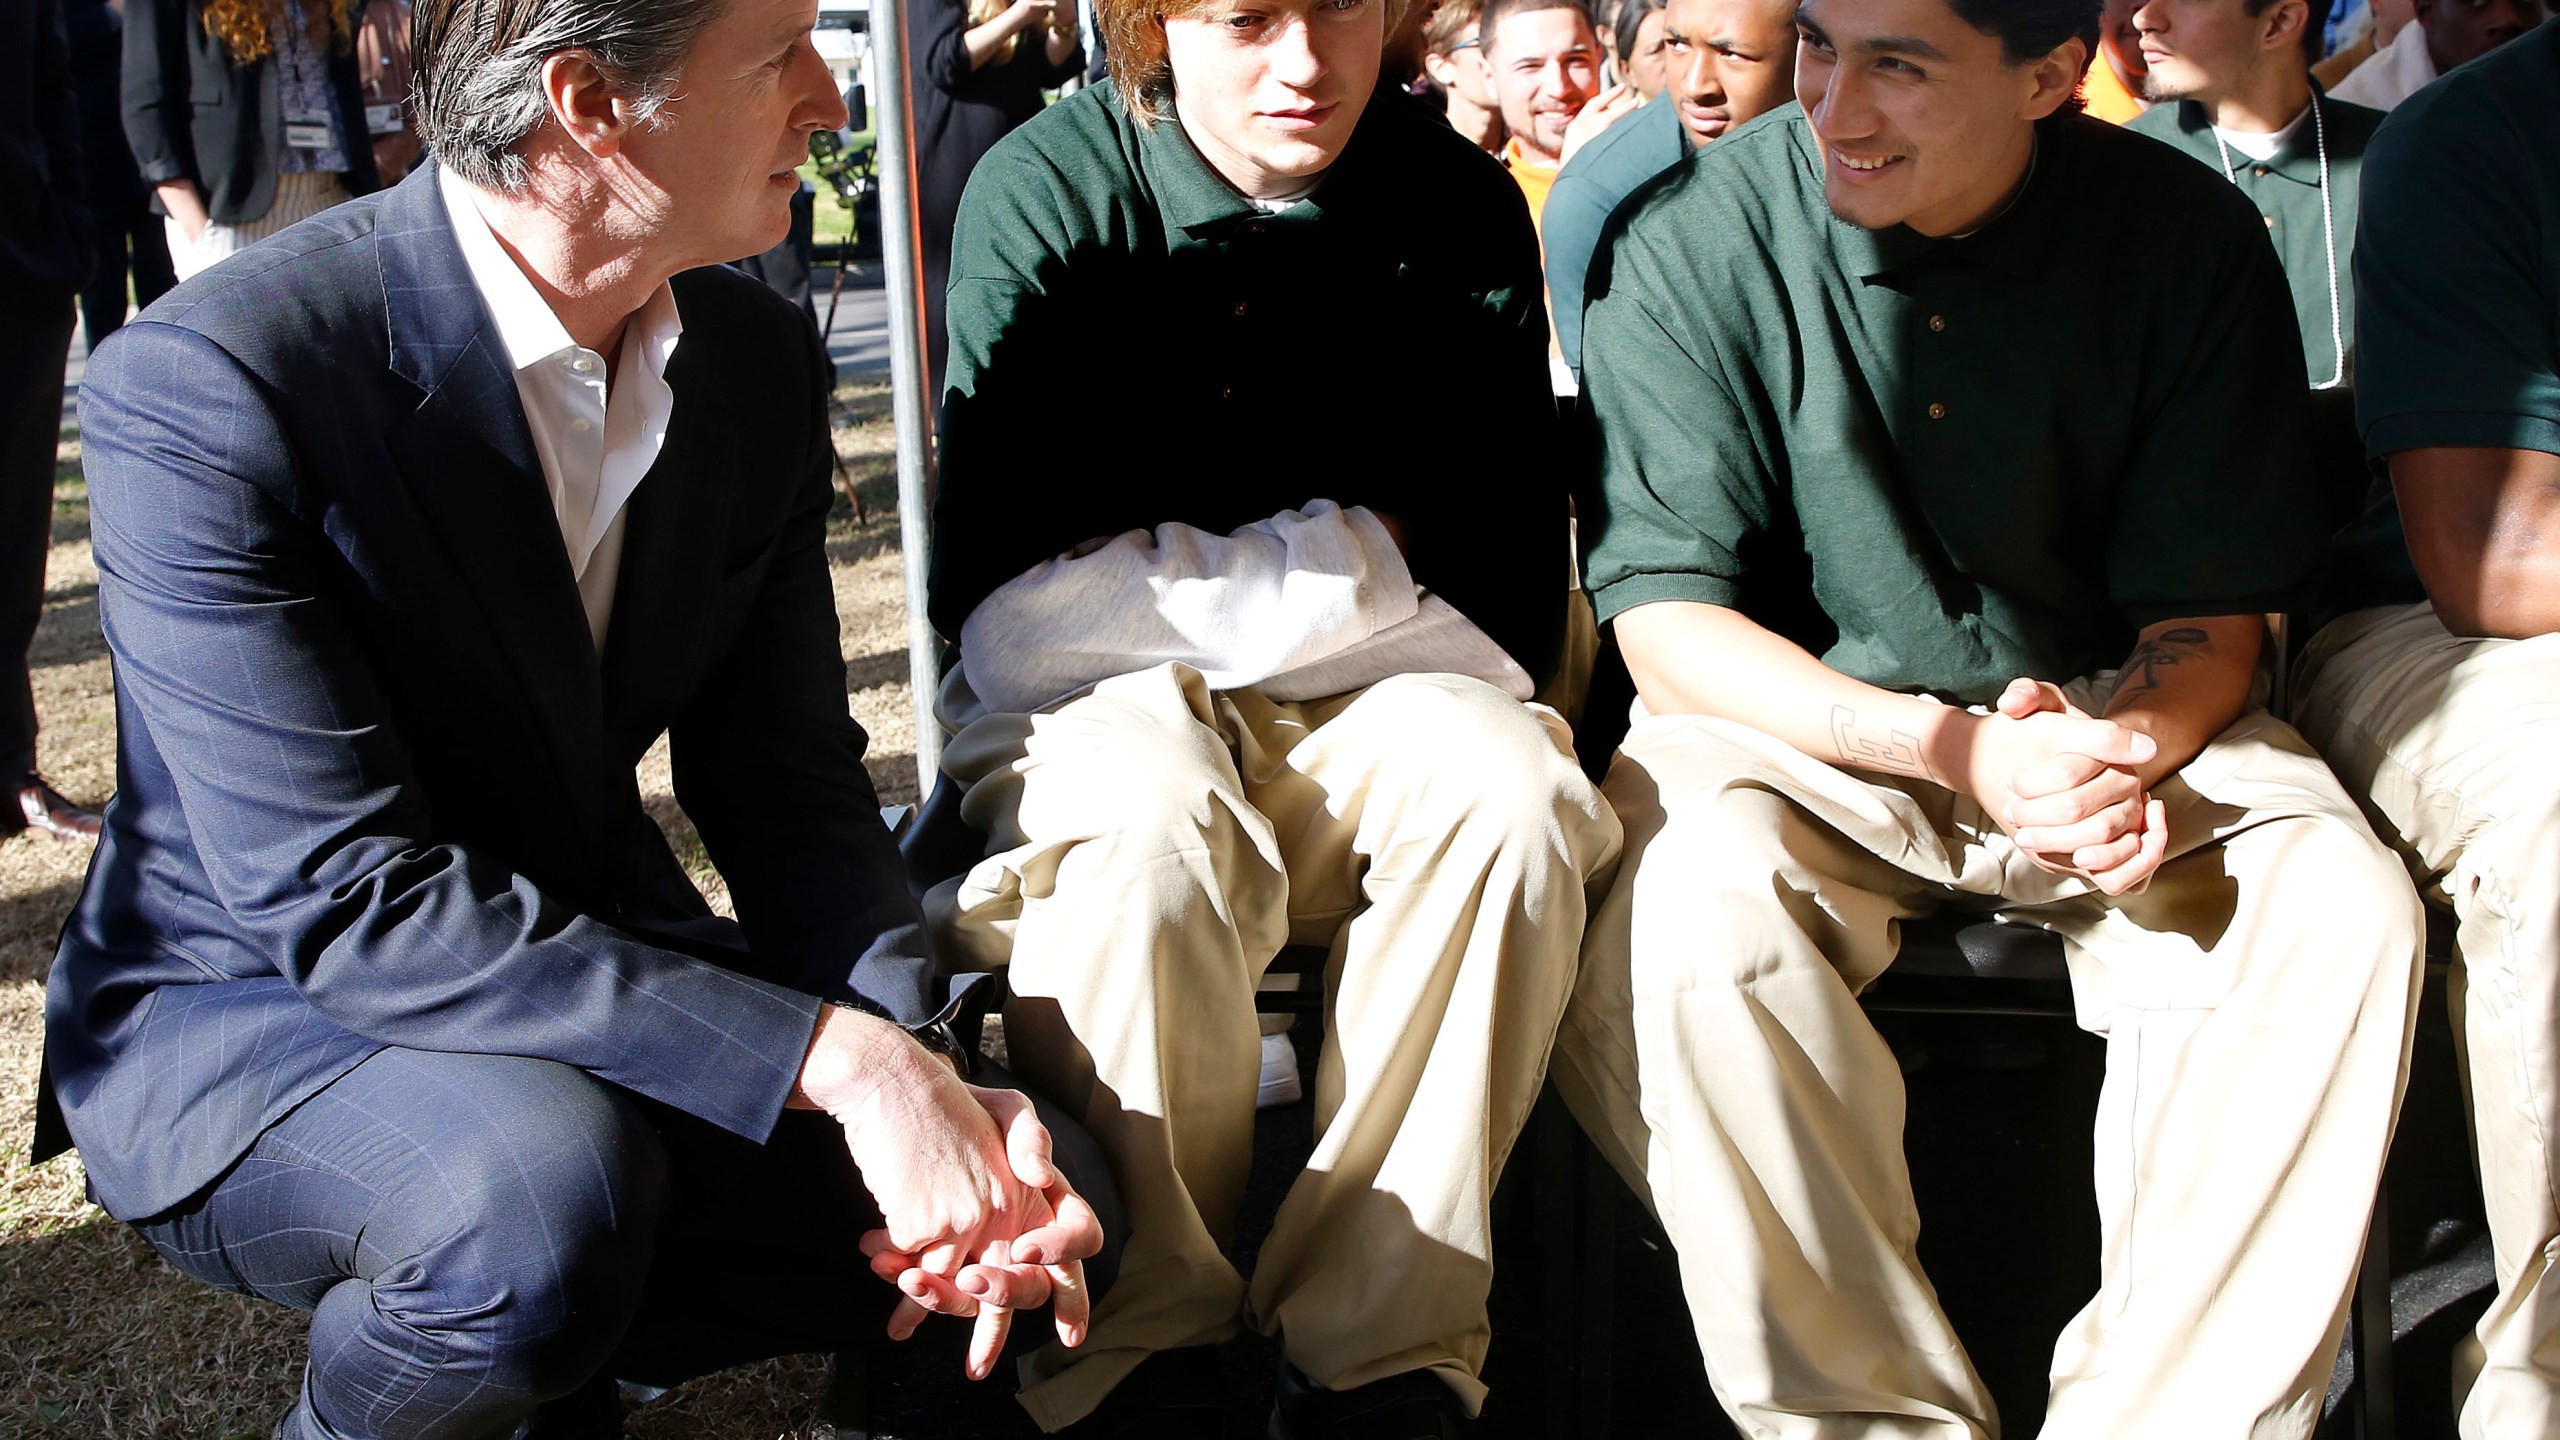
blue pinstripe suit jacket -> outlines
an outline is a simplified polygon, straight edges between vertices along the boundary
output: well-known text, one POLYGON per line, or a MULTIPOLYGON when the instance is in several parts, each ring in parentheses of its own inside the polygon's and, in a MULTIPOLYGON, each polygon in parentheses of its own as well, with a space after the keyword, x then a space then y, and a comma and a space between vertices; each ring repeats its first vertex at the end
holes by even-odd
POLYGON ((118 679, 119 785, 85 889, 64 931, 46 999, 48 1088, 109 1212, 131 1220, 167 1210, 216 1178, 292 1106, 383 1045, 552 1058, 757 1139, 771 1130, 824 997, 861 999, 908 1022, 929 1014, 923 928, 861 762, 867 739, 850 717, 823 540, 831 467, 817 337, 779 297, 724 268, 689 272, 673 282, 686 330, 667 372, 675 406, 662 454, 632 499, 608 645, 596 654, 503 351, 471 284, 428 165, 395 190, 342 205, 182 285, 100 349, 83 384, 82 423, 103 620, 118 679), (712 918, 641 806, 632 768, 661 732, 671 734, 677 794, 733 893, 741 929, 712 918))

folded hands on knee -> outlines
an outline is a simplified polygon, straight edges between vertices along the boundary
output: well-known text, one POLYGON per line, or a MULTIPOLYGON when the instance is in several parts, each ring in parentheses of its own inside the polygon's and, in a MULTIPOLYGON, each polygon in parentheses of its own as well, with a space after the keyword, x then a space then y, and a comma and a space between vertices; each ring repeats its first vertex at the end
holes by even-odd
POLYGON ((991 1374, 1016 1311, 1051 1304, 1060 1341, 1081 1344, 1091 1316, 1082 1263, 1102 1248, 1100 1221, 1052 1162, 1050 1138, 1028 1099, 1014 1091, 973 1087, 895 1026, 872 1015, 830 1007, 821 1017, 792 1104, 824 1110, 843 1126, 849 1150, 881 1211, 883 1224, 860 1241, 875 1273, 902 1291, 888 1328, 892 1339, 907 1339, 930 1312, 972 1318, 975 1325, 966 1365, 973 1379, 991 1374))
POLYGON ((2152 796, 2137 769, 2157 753, 2154 742, 2140 731, 2092 716, 2071 704, 2057 685, 2021 677, 2001 694, 1975 745, 1971 791, 2034 864, 2048 872, 2083 877, 2109 896, 2139 892, 2165 859, 2168 837, 2164 805, 2152 796))

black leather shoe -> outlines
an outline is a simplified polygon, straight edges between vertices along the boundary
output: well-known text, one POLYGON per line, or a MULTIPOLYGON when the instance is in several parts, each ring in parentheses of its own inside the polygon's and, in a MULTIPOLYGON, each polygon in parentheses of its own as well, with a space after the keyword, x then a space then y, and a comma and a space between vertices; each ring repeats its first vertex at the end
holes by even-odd
POLYGON ((1212 1440, 1227 1433, 1235 1399, 1215 1346, 1195 1346, 1154 1353, 1129 1374, 1089 1416, 1057 1434, 1057 1440, 1212 1440))
POLYGON ((1475 1425, 1450 1387, 1428 1371, 1407 1372, 1344 1391, 1333 1391, 1317 1386, 1293 1366, 1283 1362, 1268 1433, 1272 1440, 1462 1440, 1475 1434, 1475 1425))
POLYGON ((103 824, 100 816, 75 804, 50 786, 39 774, 28 772, 19 782, 15 790, 16 812, 8 829, 22 829, 58 840, 88 842, 96 840, 103 824))

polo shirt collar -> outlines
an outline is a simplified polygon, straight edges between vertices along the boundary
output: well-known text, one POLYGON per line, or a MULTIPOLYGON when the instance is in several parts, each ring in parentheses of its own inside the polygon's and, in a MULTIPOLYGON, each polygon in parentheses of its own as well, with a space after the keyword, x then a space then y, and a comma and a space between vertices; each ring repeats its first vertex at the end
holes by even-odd
MULTIPOLYGON (((2320 182, 2318 124, 2307 117, 2281 143, 2275 153, 2262 162, 2232 150, 2229 163, 2236 172, 2261 167, 2288 180, 2316 189, 2320 182)), ((2201 102, 2183 100, 2176 102, 2175 123, 2181 138, 2210 163, 2220 163, 2214 135, 2201 102)), ((2327 108, 2325 118, 2334 118, 2333 104, 2314 80, 2312 105, 2327 108)))
POLYGON ((2035 153, 2024 188, 2004 211, 1978 230, 1961 237, 1931 237, 1899 224, 1883 230, 1869 230, 1838 219, 1822 202, 1824 178, 1820 147, 1800 111, 1790 129, 1799 160, 1809 172, 1814 200, 1828 225, 1834 254, 1847 272, 1872 281, 1929 258, 1979 265, 2005 274, 2035 274, 2051 263, 2057 232, 2061 172, 2071 161, 2063 117, 2077 112, 2065 111, 2038 123, 2035 153))
MULTIPOLYGON (((1140 165, 1153 187, 1166 232, 1200 240, 1220 239, 1239 224, 1258 220, 1275 226, 1307 224, 1319 216, 1324 193, 1358 144, 1358 133, 1307 198, 1275 214, 1264 214, 1220 176, 1192 142, 1178 116, 1169 113, 1150 126, 1133 124, 1138 140, 1140 165)), ((1116 95, 1110 103, 1121 103, 1116 95)))

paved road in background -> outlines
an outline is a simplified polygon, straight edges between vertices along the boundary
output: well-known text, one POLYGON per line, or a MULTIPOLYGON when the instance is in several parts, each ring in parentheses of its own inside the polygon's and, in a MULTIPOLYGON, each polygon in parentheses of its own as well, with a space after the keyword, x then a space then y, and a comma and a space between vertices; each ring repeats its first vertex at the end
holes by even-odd
MULTIPOLYGON (((857 265, 846 274, 844 287, 836 299, 832 326, 827 333, 828 349, 842 378, 889 369, 885 292, 878 265, 857 265)), ((75 333, 69 363, 62 421, 66 428, 74 424, 79 384, 84 373, 87 354, 85 336, 75 333)), ((829 319, 829 291, 834 271, 823 268, 817 272, 815 302, 821 324, 829 319)))

